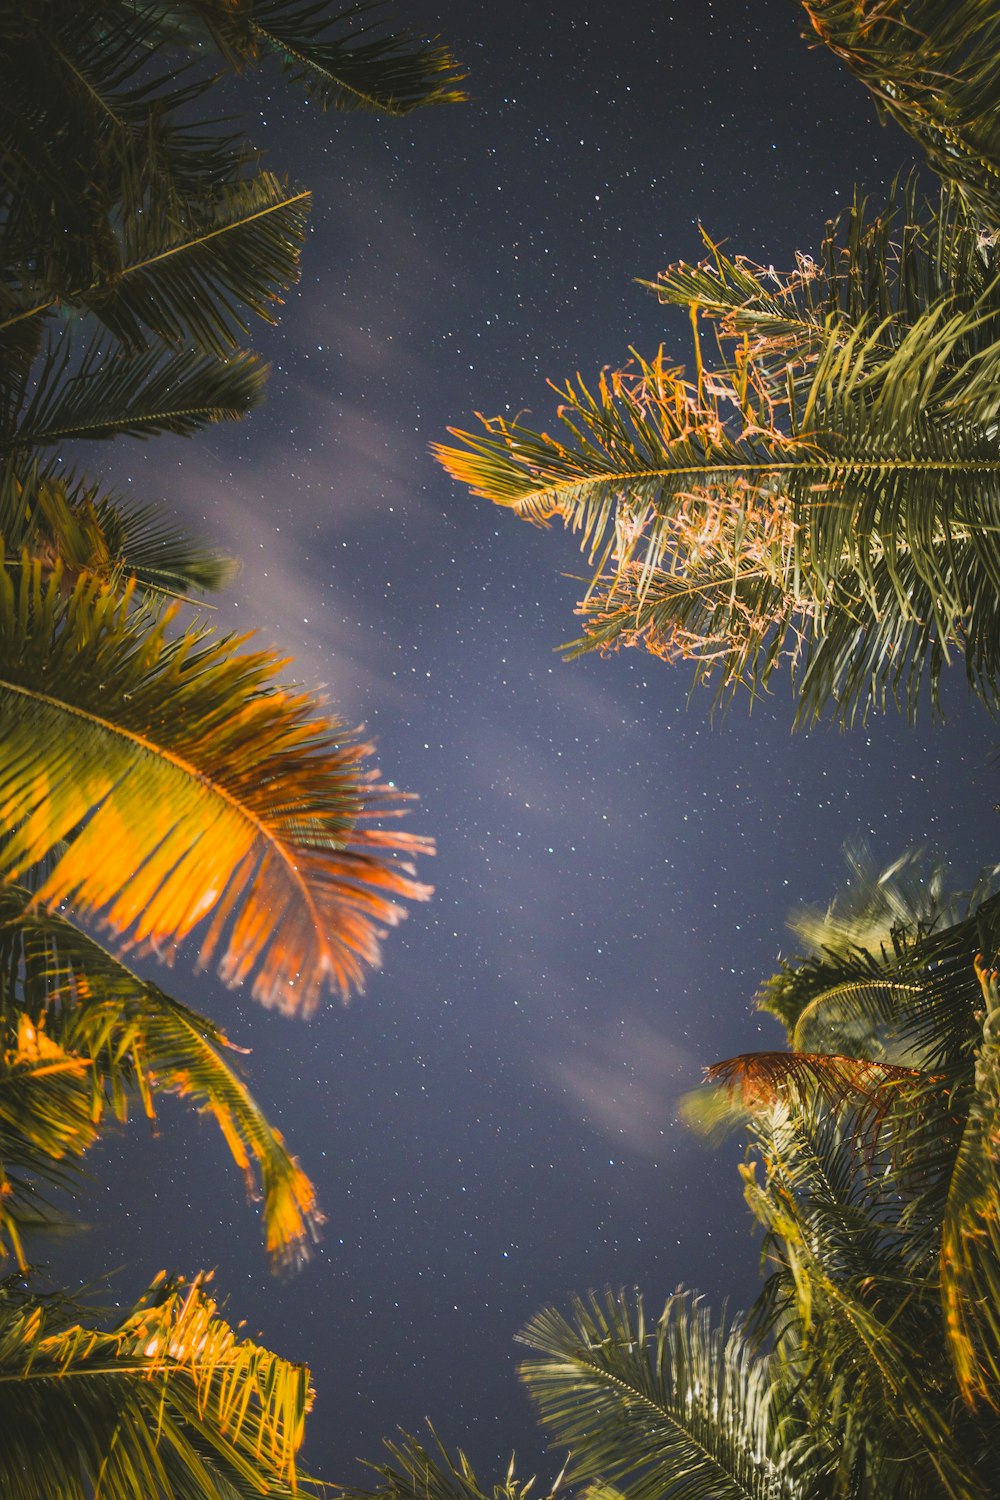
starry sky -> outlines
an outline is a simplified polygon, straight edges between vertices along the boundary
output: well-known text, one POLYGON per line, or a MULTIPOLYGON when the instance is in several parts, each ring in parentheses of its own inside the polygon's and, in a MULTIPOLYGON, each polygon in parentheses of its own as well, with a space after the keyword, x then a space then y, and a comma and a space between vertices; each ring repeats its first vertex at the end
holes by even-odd
POLYGON ((243 1046, 254 1091, 317 1182, 328 1224, 313 1261, 290 1281, 270 1277, 256 1219, 213 1126, 165 1106, 155 1135, 141 1120, 99 1149, 83 1211, 90 1231, 58 1255, 130 1297, 156 1269, 214 1266, 230 1315, 284 1354, 311 1364, 318 1393, 305 1458, 324 1478, 359 1481, 355 1459, 378 1459, 381 1437, 431 1418, 448 1444, 463 1444, 489 1483, 515 1447, 527 1472, 555 1473, 516 1378, 515 1332, 542 1306, 596 1286, 640 1285, 653 1306, 680 1283, 740 1307, 755 1294, 757 1252, 734 1169, 739 1147, 707 1148, 676 1121, 676 1101, 711 1060, 778 1041, 778 1029, 752 1012, 754 989, 791 945, 783 919, 797 903, 826 901, 842 880, 844 842, 865 838, 879 864, 918 843, 947 855, 961 881, 997 854, 995 726, 951 683, 945 726, 875 718, 864 728, 793 734, 787 695, 713 717, 710 691, 689 698, 689 674, 634 652, 565 664, 553 648, 572 636, 581 560, 572 535, 530 529, 450 483, 427 449, 478 411, 550 420, 557 402, 545 382, 626 361, 629 347, 687 358, 686 324, 637 284, 675 259, 700 257, 698 226, 762 263, 787 268, 859 186, 877 199, 911 155, 903 135, 878 125, 870 99, 828 54, 802 41, 803 13, 789 0, 588 0, 549 6, 523 0, 397 0, 400 21, 447 41, 467 70, 470 103, 395 120, 318 114, 275 77, 241 83, 237 101, 268 162, 315 190, 301 285, 255 344, 274 362, 268 405, 238 427, 112 450, 113 475, 142 498, 159 498, 243 558, 243 571, 217 611, 223 626, 258 629, 294 657, 297 679, 323 685, 344 719, 375 735, 383 774, 421 795, 410 825, 437 838, 436 895, 393 934, 364 997, 292 1023, 178 964, 167 982, 174 994, 219 1019, 243 1046))

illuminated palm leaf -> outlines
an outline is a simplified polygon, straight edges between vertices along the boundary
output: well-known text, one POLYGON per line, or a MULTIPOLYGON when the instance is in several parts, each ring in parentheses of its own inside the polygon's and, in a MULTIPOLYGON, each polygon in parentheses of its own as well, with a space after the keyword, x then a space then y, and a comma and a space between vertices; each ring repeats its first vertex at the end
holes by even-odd
POLYGON ((28 1264, 24 1235, 43 1229, 61 1228, 65 1221, 46 1195, 53 1189, 64 1191, 73 1185, 77 1163, 97 1138, 98 1128, 91 1106, 93 1093, 86 1058, 72 1056, 37 1028, 26 1011, 12 1013, 6 1006, 5 1040, 10 1042, 0 1057, 0 1261, 11 1254, 22 1268, 28 1264))
POLYGON ((741 1055, 712 1064, 706 1071, 706 1081, 735 1098, 750 1112, 771 1108, 783 1101, 793 1108, 808 1108, 818 1097, 834 1119, 848 1112, 855 1117, 857 1131, 875 1141, 889 1113, 907 1106, 918 1095, 923 1095, 928 1083, 935 1080, 923 1071, 852 1056, 795 1052, 759 1052, 741 1055))
POLYGON ((203 1500, 207 1497, 266 1496, 284 1500, 316 1491, 296 1474, 296 1458, 311 1397, 308 1371, 240 1337, 218 1314, 201 1278, 168 1281, 161 1276, 137 1305, 106 1329, 78 1322, 75 1307, 20 1290, 12 1281, 0 1286, 0 1402, 4 1432, 0 1453, 0 1489, 7 1500, 37 1500, 41 1494, 67 1500, 136 1500, 203 1500))
POLYGON ((254 997, 289 1011, 313 1009, 324 984, 343 994, 361 985, 366 965, 378 962, 380 929, 403 916, 399 899, 423 899, 430 893, 388 851, 426 851, 423 838, 367 827, 378 813, 399 814, 402 794, 378 784, 362 766, 367 748, 332 721, 317 717, 315 701, 273 685, 278 662, 271 652, 238 653, 235 642, 192 627, 167 636, 171 613, 155 620, 84 576, 67 601, 55 571, 45 583, 38 562, 0 570, 0 811, 9 836, 0 856, 0 872, 9 880, 46 857, 54 861, 35 898, 43 908, 69 903, 80 914, 96 916, 131 943, 167 953, 210 917, 201 945, 203 964, 218 952, 221 977, 233 986, 251 977, 254 997))
POLYGON ((956 183, 978 213, 994 224, 1000 221, 1000 18, 984 0, 802 0, 814 31, 872 92, 882 114, 891 118, 921 145, 931 166, 947 180, 956 183))
POLYGON ((837 1459, 835 1493, 851 1493, 851 1479, 863 1474, 872 1494, 944 1493, 957 1499, 988 1494, 976 1477, 983 1434, 965 1417, 947 1362, 925 1358, 928 1336, 938 1306, 933 1263, 916 1268, 909 1259, 909 1238, 899 1221, 897 1184, 862 1168, 852 1138, 821 1112, 781 1107, 755 1123, 755 1155, 764 1167, 763 1181, 756 1176, 756 1160, 742 1170, 748 1203, 767 1234, 765 1245, 774 1276, 766 1300, 770 1322, 784 1330, 791 1379, 797 1371, 807 1426, 824 1437, 837 1459))
POLYGON ((952 362, 978 316, 977 307, 955 314, 941 301, 916 320, 899 347, 885 354, 877 331, 845 337, 831 324, 806 391, 787 390, 781 426, 764 374, 758 382, 735 369, 703 375, 692 388, 659 360, 602 380, 595 395, 581 381, 560 391, 564 441, 497 418, 485 423, 485 435, 458 434, 465 447, 434 450, 448 471, 479 494, 540 525, 557 516, 580 535, 598 569, 582 606, 586 633, 571 651, 639 644, 667 658, 692 657, 697 677, 762 691, 781 662, 789 666, 800 695, 799 717, 812 718, 832 703, 842 720, 902 695, 913 712, 926 684, 934 698, 949 650, 961 646, 971 686, 992 703, 1000 680, 1000 579, 993 533, 1000 522, 1000 469, 993 436, 1000 383, 1000 344, 981 351, 955 369, 952 362), (732 403, 742 413, 739 431, 727 428, 732 403))
POLYGON ((985 1401, 1000 1411, 1000 1145, 1000 1039, 996 1031, 1000 1008, 997 970, 988 968, 979 954, 974 964, 987 1011, 975 1066, 975 1083, 966 1124, 950 1180, 942 1228, 940 1265, 942 1302, 951 1352, 961 1390, 968 1402, 985 1401))
POLYGON ((756 265, 743 256, 729 257, 702 232, 709 255, 697 267, 681 262, 666 268, 649 286, 664 304, 676 304, 716 321, 720 338, 734 346, 734 359, 746 357, 742 344, 784 386, 790 362, 797 384, 805 377, 807 357, 823 350, 833 325, 843 338, 861 329, 878 329, 879 344, 887 352, 899 346, 917 320, 942 301, 959 310, 977 306, 981 315, 955 351, 958 364, 995 342, 1000 333, 1000 293, 997 286, 1000 258, 995 235, 987 233, 955 188, 943 187, 935 202, 922 201, 915 176, 893 186, 884 207, 874 214, 866 201, 856 199, 849 211, 827 226, 818 256, 798 255, 795 270, 783 273, 756 265))
MULTIPOLYGON (((9 1073, 0 1084, 0 1117, 33 1147, 27 1161, 13 1138, 0 1152, 0 1159, 29 1207, 34 1197, 29 1180, 39 1172, 39 1154, 61 1164, 58 1180, 89 1147, 107 1111, 123 1122, 128 1117, 130 1101, 140 1100, 147 1116, 154 1117, 156 1096, 170 1093, 216 1121, 245 1180, 250 1199, 261 1198, 267 1250, 275 1265, 293 1264, 305 1258, 322 1222, 312 1184, 261 1111, 229 1059, 234 1046, 217 1026, 140 978, 62 917, 34 910, 28 892, 10 884, 0 891, 0 968, 8 1025, 16 1023, 19 1038, 9 1073), (56 1116, 62 1133, 50 1139, 40 1138, 30 1122, 49 1108, 39 1083, 43 1076, 62 1092, 56 1116), (65 1060, 65 1069, 37 1072, 51 1055, 65 1060)), ((20 1220, 15 1213, 11 1238, 17 1233, 20 1220)))
POLYGON ((797 1494, 781 1456, 791 1449, 789 1394, 771 1361, 753 1355, 737 1324, 728 1332, 711 1324, 707 1310, 687 1296, 672 1297, 657 1322, 647 1325, 641 1298, 633 1304, 622 1293, 573 1302, 572 1321, 551 1308, 532 1320, 519 1338, 535 1352, 520 1369, 552 1440, 570 1449, 569 1480, 594 1479, 618 1488, 632 1500, 772 1500, 797 1494))

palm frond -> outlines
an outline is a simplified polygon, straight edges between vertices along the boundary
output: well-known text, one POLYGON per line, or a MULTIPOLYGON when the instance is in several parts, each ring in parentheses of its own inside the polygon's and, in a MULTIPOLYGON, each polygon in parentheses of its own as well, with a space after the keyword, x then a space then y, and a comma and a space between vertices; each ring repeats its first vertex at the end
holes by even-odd
POLYGON ((106 582, 123 583, 131 579, 142 592, 174 596, 223 587, 233 575, 236 566, 232 559, 198 540, 170 520, 159 505, 144 505, 100 489, 56 458, 44 463, 17 453, 0 462, 0 535, 8 558, 25 552, 39 559, 44 567, 62 566, 64 585, 73 582, 82 570, 106 582))
POLYGON ((968 331, 967 339, 955 350, 959 364, 1000 337, 1000 261, 996 235, 987 231, 956 189, 944 185, 935 202, 922 200, 916 175, 892 186, 884 204, 876 211, 857 195, 850 209, 827 224, 818 255, 798 254, 794 269, 786 273, 726 254, 702 231, 708 256, 695 267, 682 262, 670 266, 648 285, 664 304, 677 304, 715 321, 721 338, 766 364, 781 386, 790 365, 799 381, 805 373, 809 356, 822 351, 832 325, 846 338, 853 331, 876 328, 885 353, 899 346, 916 321, 937 303, 946 302, 958 311, 975 306, 989 314, 968 331))
POLYGON ((974 1087, 965 1128, 951 1176, 942 1224, 940 1259, 941 1294, 948 1339, 957 1378, 965 1400, 972 1404, 983 1400, 1000 1411, 1000 1159, 996 1142, 1000 1136, 1000 1038, 995 1031, 1000 1014, 1000 975, 977 954, 974 967, 986 1007, 982 1041, 976 1060, 974 1087))
POLYGON ((782 1105, 756 1121, 757 1153, 764 1166, 764 1181, 757 1180, 754 1160, 742 1169, 747 1202, 766 1231, 766 1250, 784 1291, 777 1304, 782 1340, 788 1347, 790 1379, 796 1374, 807 1427, 823 1436, 836 1457, 837 1493, 850 1493, 849 1477, 861 1470, 878 1493, 891 1493, 901 1463, 908 1463, 919 1490, 959 1497, 985 1496, 966 1448, 955 1440, 960 1406, 948 1366, 924 1360, 928 1308, 936 1303, 933 1279, 908 1264, 907 1237, 894 1210, 896 1186, 860 1169, 853 1140, 819 1110, 807 1115, 782 1105))
POLYGON ((808 1108, 818 1097, 833 1119, 847 1113, 854 1117, 858 1134, 875 1142, 889 1114, 903 1108, 918 1093, 923 1095, 929 1082, 936 1081, 922 1070, 845 1055, 771 1051, 742 1054, 713 1064, 706 1069, 706 1082, 739 1099, 744 1108, 751 1113, 785 1101, 793 1108, 808 1108))
POLYGON ((0 1058, 0 1260, 12 1255, 23 1269, 28 1263, 26 1235, 62 1225, 62 1218, 45 1195, 52 1189, 64 1191, 76 1183, 79 1161, 97 1139, 97 1125, 91 1110, 92 1093, 87 1060, 67 1052, 37 1027, 26 1011, 7 1011, 10 1044, 0 1058))
MULTIPOLYGON (((298 277, 300 254, 311 197, 307 191, 293 189, 270 173, 260 172, 248 180, 220 187, 208 201, 190 206, 180 223, 174 214, 165 219, 151 209, 123 223, 120 262, 113 277, 83 287, 64 289, 59 300, 94 315, 130 349, 141 349, 152 337, 176 347, 187 346, 221 358, 232 352, 249 329, 247 311, 274 323, 273 308, 298 277)), ((36 302, 29 285, 0 315, 0 339, 40 316, 55 304, 51 297, 36 302)))
POLYGON ((948 864, 919 848, 910 849, 879 869, 866 842, 862 841, 844 845, 847 880, 826 907, 800 907, 790 915, 786 922, 807 955, 825 959, 854 953, 861 949, 871 952, 896 948, 902 935, 922 936, 955 922, 967 911, 967 896, 948 887, 948 864))
MULTIPOLYGON (((0 963, 8 978, 1 989, 7 1013, 16 999, 19 1036, 31 1038, 20 1042, 16 1056, 20 1064, 43 1061, 43 1049, 55 1049, 68 1062, 64 1090, 70 1090, 80 1118, 66 1146, 48 1151, 53 1160, 85 1153, 108 1112, 125 1122, 132 1103, 139 1101, 147 1116, 153 1119, 158 1096, 173 1094, 216 1122, 244 1179, 250 1201, 261 1200, 267 1252, 277 1267, 293 1266, 304 1261, 323 1221, 312 1184, 252 1096, 231 1059, 237 1049, 216 1025, 138 976, 65 918, 33 909, 31 892, 10 884, 0 889, 0 963)), ((19 1099, 37 1114, 39 1106, 25 1088, 0 1109, 12 1128, 17 1127, 19 1099)), ((0 1157, 10 1171, 21 1164, 13 1143, 0 1157)))
POLYGON ((0 454, 22 453, 66 441, 85 439, 107 439, 121 434, 144 438, 163 433, 190 435, 215 422, 240 419, 261 401, 268 371, 264 362, 250 352, 239 352, 223 360, 192 349, 164 355, 160 348, 108 357, 98 344, 91 344, 76 362, 69 339, 60 348, 50 347, 36 373, 34 386, 13 424, 0 434, 0 454))
POLYGON ((68 902, 80 915, 97 917, 131 944, 166 953, 211 917, 200 947, 202 964, 221 951, 220 974, 232 986, 251 977, 254 997, 289 1011, 313 1009, 324 984, 344 994, 360 986, 366 965, 378 962, 381 925, 394 925, 403 914, 400 899, 423 899, 430 893, 388 851, 427 852, 427 840, 367 826, 375 816, 399 814, 403 794, 379 784, 362 766, 368 748, 334 721, 318 717, 314 699, 273 685, 278 662, 271 652, 239 653, 236 641, 193 627, 168 633, 171 611, 157 619, 84 575, 66 600, 57 568, 45 582, 39 563, 0 568, 0 813, 10 834, 0 857, 0 871, 9 880, 49 856, 54 862, 35 899, 49 910, 68 902))
POLYGON ((850 0, 802 0, 814 32, 873 94, 881 114, 892 119, 920 145, 934 171, 960 188, 972 207, 989 223, 1000 223, 1000 20, 981 0, 850 0))
POLYGON ((786 1396, 768 1359, 752 1355, 739 1327, 713 1326, 707 1310, 689 1296, 673 1296, 656 1322, 647 1326, 642 1300, 611 1293, 574 1301, 571 1320, 551 1308, 532 1320, 519 1338, 535 1352, 520 1370, 553 1442, 571 1449, 570 1481, 597 1479, 622 1488, 631 1500, 700 1499, 725 1500, 772 1500, 795 1493, 777 1458, 789 1435, 781 1429, 790 1418, 786 1396))
POLYGON ((74 1321, 75 1310, 7 1283, 0 1287, 0 1377, 4 1391, 5 1437, 0 1449, 0 1489, 9 1500, 35 1500, 44 1493, 66 1500, 89 1500, 98 1493, 107 1500, 201 1500, 207 1496, 266 1496, 284 1500, 316 1491, 297 1475, 296 1459, 311 1398, 309 1372, 240 1337, 218 1314, 201 1275, 188 1282, 160 1277, 136 1306, 106 1329, 74 1321))
POLYGON ((184 81, 176 70, 160 65, 156 8, 113 7, 91 8, 45 3, 4 19, 0 52, 0 136, 3 142, 0 209, 5 220, 5 255, 23 282, 48 295, 112 280, 121 262, 115 225, 148 209, 152 200, 161 211, 192 203, 239 176, 246 153, 241 143, 214 127, 192 123, 192 110, 207 89, 209 80, 184 81))
POLYGON ((325 109, 372 110, 397 116, 426 105, 460 102, 466 97, 460 86, 463 77, 450 53, 442 46, 418 44, 408 33, 377 33, 382 5, 366 3, 354 4, 337 13, 327 0, 252 0, 250 27, 256 47, 277 57, 283 70, 296 80, 325 109))
POLYGON ((878 332, 845 338, 831 325, 806 393, 787 392, 785 413, 757 408, 755 391, 768 388, 730 369, 689 385, 658 360, 601 380, 595 395, 581 381, 560 391, 565 442, 495 418, 483 436, 458 433, 466 447, 434 450, 451 475, 524 519, 543 524, 557 516, 579 533, 598 569, 581 608, 586 632, 569 653, 639 644, 668 659, 693 658, 698 679, 762 691, 780 663, 789 666, 800 695, 799 718, 813 718, 831 703, 844 721, 902 695, 912 713, 926 689, 933 700, 950 649, 963 648, 970 684, 987 703, 996 703, 1000 681, 998 572, 993 534, 1000 521, 1000 468, 991 449, 999 346, 978 352, 957 372, 947 366, 979 313, 952 313, 941 303, 917 320, 899 347, 885 357, 878 349, 878 332), (739 413, 739 428, 730 432, 726 404, 739 413))
MULTIPOLYGON (((367 1465, 379 1476, 380 1482, 375 1488, 349 1486, 337 1489, 340 1500, 527 1500, 534 1490, 534 1479, 523 1480, 517 1476, 515 1459, 512 1455, 504 1479, 487 1488, 481 1483, 465 1453, 460 1448, 454 1455, 448 1451, 429 1421, 428 1426, 433 1447, 426 1445, 410 1434, 402 1433, 398 1441, 385 1440, 384 1445, 389 1455, 389 1462, 367 1465)), ((537 1500, 553 1500, 560 1488, 561 1474, 545 1496, 538 1494, 537 1500)))

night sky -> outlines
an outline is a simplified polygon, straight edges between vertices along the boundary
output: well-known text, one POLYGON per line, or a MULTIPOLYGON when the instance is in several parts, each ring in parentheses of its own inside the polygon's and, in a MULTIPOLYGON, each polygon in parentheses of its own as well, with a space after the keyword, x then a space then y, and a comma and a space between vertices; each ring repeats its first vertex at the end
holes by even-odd
POLYGON ((711 1060, 779 1041, 778 1027, 753 1015, 753 991, 791 944, 783 919, 797 903, 826 901, 843 878, 843 843, 865 838, 880 865, 915 843, 949 856, 961 881, 997 854, 997 730, 955 681, 944 727, 885 717, 849 733, 827 728, 793 735, 787 694, 713 718, 710 690, 689 699, 689 673, 635 652, 565 664, 554 649, 577 632, 572 611, 585 565, 570 534, 535 531, 450 483, 427 449, 479 410, 551 422, 557 401, 544 382, 626 361, 629 346, 688 359, 687 324, 634 282, 680 258, 699 259, 698 221, 730 250, 787 269, 797 248, 815 254, 825 220, 849 202, 855 182, 879 200, 912 153, 833 57, 801 40, 804 13, 789 0, 589 0, 554 6, 530 0, 397 0, 398 19, 449 44, 467 70, 471 103, 396 120, 319 114, 277 79, 245 81, 237 96, 268 162, 315 190, 302 284, 254 344, 274 362, 268 405, 240 426, 110 450, 114 476, 142 498, 161 498, 244 560, 216 618, 288 650, 297 679, 324 687, 346 721, 368 725, 385 775, 420 794, 409 824, 436 837, 435 896, 392 935, 364 997, 292 1023, 178 964, 162 981, 248 1046, 251 1086, 317 1183, 328 1223, 313 1261, 290 1281, 269 1275, 256 1218, 213 1125, 164 1106, 155 1137, 141 1118, 95 1154, 83 1214, 92 1228, 57 1255, 79 1277, 115 1269, 114 1294, 128 1300, 156 1270, 214 1267, 231 1316, 287 1356, 310 1363, 318 1391, 305 1462, 327 1479, 359 1481, 354 1459, 378 1459, 381 1437, 431 1418, 448 1444, 463 1444, 490 1484, 515 1447, 527 1472, 555 1475, 515 1375, 515 1333, 541 1306, 605 1284, 643 1287, 652 1307, 680 1283, 740 1307, 755 1294, 757 1250, 735 1171, 739 1145, 708 1149, 676 1121, 676 1101, 711 1060))

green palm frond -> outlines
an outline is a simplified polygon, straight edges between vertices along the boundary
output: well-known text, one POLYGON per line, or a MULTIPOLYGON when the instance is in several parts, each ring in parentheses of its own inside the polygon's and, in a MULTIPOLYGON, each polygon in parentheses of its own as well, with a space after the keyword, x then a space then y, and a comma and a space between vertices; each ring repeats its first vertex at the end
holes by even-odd
POLYGON ((1000 976, 978 954, 974 965, 985 1007, 982 1040, 975 1063, 975 1081, 966 1124, 950 1179, 942 1226, 940 1260, 941 1294, 948 1339, 959 1385, 967 1402, 985 1401, 1000 1411, 1000 1160, 996 1143, 1000 1137, 1000 1036, 996 1035, 1000 1011, 1000 976))
MULTIPOLYGON (((799 907, 786 921, 806 955, 826 959, 859 951, 893 950, 907 934, 915 938, 952 924, 968 912, 967 896, 948 887, 948 864, 919 848, 909 849, 882 868, 878 867, 865 841, 848 843, 843 850, 848 879, 826 907, 799 907)), ((976 887, 982 888, 982 876, 976 887)))
POLYGON ((896 1029, 899 1017, 912 997, 920 993, 920 984, 893 950, 871 953, 857 947, 819 957, 782 961, 779 970, 761 985, 754 1000, 758 1009, 776 1017, 784 1025, 790 1046, 797 1051, 841 1051, 878 1060, 901 1060, 896 1029))
POLYGON ((223 587, 236 572, 233 560, 198 540, 170 520, 159 505, 142 505, 111 492, 104 492, 56 458, 43 464, 17 453, 0 462, 0 536, 9 559, 25 552, 39 559, 44 566, 62 565, 64 582, 73 581, 82 570, 107 582, 122 583, 131 580, 144 592, 175 596, 223 587))
POLYGON ((783 1022, 793 1051, 832 1051, 904 1065, 919 1060, 921 1067, 951 1069, 969 1062, 976 1031, 970 1020, 978 1002, 971 962, 976 950, 994 951, 1000 931, 991 939, 988 932, 996 923, 996 867, 981 870, 972 891, 954 891, 947 882, 948 866, 920 849, 909 849, 883 869, 877 868, 865 844, 849 844, 844 851, 849 878, 827 907, 800 907, 787 920, 801 953, 760 986, 755 1004, 783 1022))
POLYGON ((920 145, 934 170, 961 189, 972 207, 990 223, 1000 222, 1000 18, 985 0, 802 0, 815 33, 873 94, 882 114, 892 119, 920 145))
POLYGON ((778 1372, 765 1357, 753 1355, 738 1325, 727 1331, 711 1322, 708 1311, 689 1296, 672 1296, 659 1319, 647 1326, 642 1300, 609 1293, 574 1302, 571 1320, 551 1308, 532 1320, 519 1338, 535 1352, 520 1369, 552 1441, 571 1450, 569 1477, 572 1481, 595 1479, 620 1487, 629 1500, 748 1500, 773 1500, 796 1493, 778 1457, 791 1438, 783 1426, 791 1420, 778 1372))
POLYGON ((892 188, 883 207, 874 213, 867 201, 856 198, 851 208, 827 226, 818 256, 799 254, 790 273, 760 266, 741 256, 729 257, 702 231, 708 257, 696 266, 680 262, 665 269, 650 286, 662 303, 679 305, 715 321, 721 338, 731 343, 747 341, 747 351, 766 363, 783 385, 787 366, 823 349, 830 325, 840 328, 843 337, 863 328, 877 328, 885 352, 898 346, 917 320, 940 302, 961 310, 975 306, 988 315, 973 327, 956 350, 958 364, 1000 337, 1000 255, 995 234, 987 233, 955 188, 943 187, 935 203, 922 200, 915 176, 892 188))
POLYGON ((518 1476, 513 1455, 503 1480, 487 1488, 483 1486, 464 1452, 449 1453, 429 1421, 428 1426, 433 1446, 426 1446, 411 1434, 402 1433, 398 1441, 385 1440, 384 1445, 389 1455, 389 1462, 368 1465, 378 1475, 381 1482, 374 1488, 338 1487, 338 1496, 343 1500, 527 1500, 530 1494, 534 1500, 553 1500, 560 1488, 561 1474, 547 1493, 534 1495, 535 1479, 522 1480, 518 1476))
POLYGON ((893 1211, 897 1185, 860 1169, 854 1140, 819 1110, 808 1116, 783 1104, 756 1122, 756 1153, 764 1167, 763 1181, 757 1179, 754 1160, 743 1170, 747 1202, 766 1232, 765 1247, 784 1295, 769 1291, 772 1318, 777 1316, 810 1430, 824 1434, 830 1450, 837 1455, 835 1493, 850 1493, 850 1477, 861 1469, 875 1493, 894 1494, 893 1480, 905 1460, 919 1493, 943 1493, 955 1498, 985 1496, 966 1447, 957 1440, 961 1404, 947 1364, 925 1359, 928 1313, 938 1302, 931 1268, 912 1268, 907 1253, 907 1236, 893 1211))
POLYGON ((148 209, 152 199, 160 211, 194 202, 240 175, 245 149, 215 126, 192 124, 190 114, 209 86, 208 80, 183 80, 176 70, 159 66, 156 8, 67 5, 44 0, 42 4, 5 13, 0 43, 0 134, 2 139, 0 213, 5 222, 4 251, 8 265, 18 268, 23 282, 51 295, 112 280, 121 263, 115 225, 148 209))
MULTIPOLYGON (((246 181, 223 186, 206 202, 192 205, 180 223, 173 214, 164 222, 152 209, 122 224, 120 262, 113 277, 61 293, 60 302, 97 316, 114 335, 132 349, 142 348, 150 336, 176 347, 184 345, 221 358, 232 352, 249 329, 246 310, 273 323, 272 309, 299 276, 299 260, 311 194, 291 188, 272 174, 261 172, 246 181)), ((39 317, 56 304, 52 296, 35 301, 30 284, 0 312, 0 340, 39 317)))
POLYGON ((360 3, 336 12, 328 0, 253 0, 248 7, 250 30, 256 47, 277 57, 283 70, 294 78, 324 109, 371 110, 398 116, 425 105, 459 102, 466 97, 460 86, 463 77, 450 53, 442 46, 418 44, 408 33, 376 33, 383 11, 381 4, 360 3))
MULTIPOLYGON (((20 1039, 14 1059, 36 1081, 37 1068, 54 1049, 66 1062, 63 1092, 72 1095, 65 1119, 73 1126, 65 1140, 48 1143, 52 1160, 83 1156, 107 1112, 124 1122, 134 1101, 153 1119, 157 1096, 173 1094, 216 1122, 245 1181, 250 1201, 261 1200, 267 1251, 276 1266, 293 1265, 305 1259, 323 1221, 311 1182, 254 1100, 231 1060, 235 1047, 216 1025, 138 976, 63 917, 34 909, 30 892, 11 884, 0 889, 0 964, 5 977, 0 990, 8 1017, 13 1006, 20 1039)), ((44 1106, 23 1086, 18 1097, 7 1099, 8 1086, 0 1082, 0 1109, 12 1127, 17 1127, 19 1102, 35 1114, 44 1106)), ((0 1159, 11 1172, 21 1165, 14 1146, 0 1150, 0 1159)), ((17 1177, 37 1168, 34 1158, 17 1177)))
POLYGON ((800 696, 799 718, 814 718, 832 701, 841 720, 902 695, 912 713, 926 688, 933 699, 950 649, 963 650, 970 684, 988 704, 996 701, 1000 674, 1000 578, 994 534, 1000 522, 1000 471, 993 436, 1000 376, 1000 344, 978 352, 957 371, 950 365, 979 312, 953 313, 941 303, 917 320, 901 344, 889 354, 880 353, 878 331, 846 338, 831 324, 806 392, 787 391, 784 412, 758 404, 767 387, 734 370, 700 376, 694 388, 658 360, 602 379, 595 395, 580 381, 561 390, 563 441, 498 418, 485 423, 486 435, 457 434, 466 446, 434 450, 451 475, 522 518, 542 524, 557 516, 580 535, 598 569, 581 608, 586 633, 570 652, 640 644, 660 656, 693 659, 697 679, 762 691, 780 663, 789 666, 800 696))
POLYGON ((99 1493, 106 1500, 197 1500, 260 1496, 283 1500, 316 1493, 311 1483, 297 1475, 296 1458, 311 1397, 309 1372, 240 1337, 218 1314, 201 1275, 188 1282, 160 1277, 136 1306, 105 1330, 76 1320, 80 1313, 70 1305, 22 1291, 12 1280, 0 1286, 0 1382, 3 1392, 4 1440, 0 1447, 0 1489, 8 1500, 37 1500, 40 1495, 87 1500, 99 1493))
POLYGON ((77 361, 68 339, 61 348, 51 347, 44 357, 26 401, 13 422, 0 435, 0 455, 22 453, 66 441, 111 438, 121 434, 144 438, 164 433, 190 435, 218 421, 238 420, 262 401, 268 368, 256 355, 242 351, 222 360, 191 349, 165 355, 159 347, 138 353, 119 353, 109 358, 98 344, 91 344, 77 361))
POLYGON ((403 794, 377 783, 363 765, 368 747, 334 721, 318 717, 314 699, 273 685, 278 662, 271 652, 239 653, 238 642, 194 627, 168 632, 172 611, 155 619, 84 574, 67 600, 57 568, 45 582, 39 562, 0 569, 0 812, 9 835, 0 857, 0 871, 9 880, 49 856, 55 861, 35 900, 51 910, 65 902, 136 944, 163 953, 209 921, 200 949, 203 964, 219 952, 223 981, 236 986, 252 975, 254 997, 289 1011, 313 1009, 324 984, 344 994, 361 984, 366 965, 378 962, 380 929, 401 919, 401 899, 424 899, 430 892, 389 851, 426 852, 427 840, 367 825, 378 814, 398 815, 403 794))

